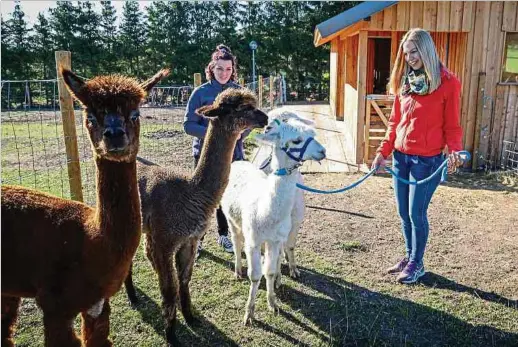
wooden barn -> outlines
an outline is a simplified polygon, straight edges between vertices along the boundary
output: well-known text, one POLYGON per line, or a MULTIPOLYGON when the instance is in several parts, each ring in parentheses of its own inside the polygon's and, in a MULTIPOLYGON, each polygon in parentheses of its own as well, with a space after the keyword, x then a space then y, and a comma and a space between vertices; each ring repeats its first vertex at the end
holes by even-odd
POLYGON ((316 47, 330 42, 330 107, 336 120, 344 122, 346 155, 348 160, 358 164, 369 163, 373 158, 375 150, 384 136, 394 97, 387 94, 386 86, 401 38, 410 28, 421 27, 431 32, 441 59, 462 81, 461 121, 464 132, 464 148, 474 154, 472 165, 474 169, 487 165, 494 166, 499 165, 508 145, 518 146, 518 1, 381 1, 377 2, 364 2, 317 25, 314 32, 314 43, 316 47))

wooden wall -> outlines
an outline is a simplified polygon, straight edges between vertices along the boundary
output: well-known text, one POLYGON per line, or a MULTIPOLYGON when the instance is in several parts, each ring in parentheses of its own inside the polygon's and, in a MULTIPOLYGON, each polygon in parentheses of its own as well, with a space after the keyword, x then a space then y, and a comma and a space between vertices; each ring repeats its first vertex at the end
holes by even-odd
POLYGON ((402 1, 371 16, 370 21, 366 29, 371 30, 402 31, 406 31, 411 28, 420 27, 429 31, 444 32, 458 32, 462 31, 467 32, 471 30, 474 2, 466 1, 454 1, 450 2, 444 1, 402 1))

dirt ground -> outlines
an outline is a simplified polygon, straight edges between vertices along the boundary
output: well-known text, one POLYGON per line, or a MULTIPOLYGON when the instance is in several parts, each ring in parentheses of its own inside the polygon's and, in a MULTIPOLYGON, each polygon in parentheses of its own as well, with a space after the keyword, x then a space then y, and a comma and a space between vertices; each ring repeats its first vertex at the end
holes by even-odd
MULTIPOLYGON (((425 283, 455 287, 469 287, 476 291, 517 301, 518 297, 518 208, 518 190, 514 187, 509 187, 494 180, 489 181, 482 176, 466 174, 450 178, 450 182, 441 185, 433 196, 429 209, 430 236, 425 258, 426 269, 429 273, 425 279, 425 283)), ((392 180, 387 176, 375 176, 366 180, 363 184, 352 190, 341 194, 325 195, 305 193, 307 212, 298 243, 334 260, 336 265, 346 268, 351 264, 354 270, 370 275, 373 281, 384 282, 393 281, 393 277, 383 274, 382 270, 397 261, 404 253, 404 244, 392 189, 392 180), (344 248, 353 250, 344 254, 344 248)), ((325 189, 341 187, 359 178, 362 174, 309 174, 304 176, 305 183, 309 186, 325 189)))

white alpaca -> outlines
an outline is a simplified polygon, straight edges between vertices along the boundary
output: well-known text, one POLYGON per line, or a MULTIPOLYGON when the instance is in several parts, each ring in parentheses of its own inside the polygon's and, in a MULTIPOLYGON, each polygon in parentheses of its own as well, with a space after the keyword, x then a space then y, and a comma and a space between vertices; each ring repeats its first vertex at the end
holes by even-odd
POLYGON ((251 284, 244 320, 244 324, 251 322, 254 316, 255 300, 261 277, 261 246, 265 243, 265 251, 263 271, 266 277, 268 302, 270 310, 277 310, 274 290, 275 282, 280 281, 280 252, 292 229, 292 213, 298 189, 296 184, 300 178, 295 173, 305 160, 321 160, 325 158, 325 149, 314 139, 315 131, 307 126, 289 124, 280 122, 276 127, 268 126, 263 134, 257 135, 257 139, 273 146, 271 166, 273 173, 268 176, 249 162, 236 162, 232 164, 229 183, 221 201, 221 206, 228 220, 235 252, 235 273, 237 277, 242 277, 241 252, 244 246, 248 264, 248 274, 251 284))
MULTIPOLYGON (((291 277, 295 279, 300 276, 295 257, 295 248, 298 236, 298 232, 305 216, 305 205, 304 194, 302 190, 298 189, 295 196, 295 202, 291 214, 292 223, 291 224, 291 230, 286 243, 283 247, 285 257, 288 262, 290 278, 291 277)), ((280 125, 282 122, 292 124, 296 126, 302 124, 313 127, 314 123, 312 120, 306 119, 300 116, 296 113, 284 107, 283 107, 272 110, 268 114, 269 123, 268 128, 274 128, 280 125)), ((270 167, 271 155, 261 167, 262 171, 268 174, 272 172, 271 165, 270 167)), ((297 170, 291 174, 297 176, 297 183, 303 184, 303 178, 301 173, 297 170)), ((280 279, 275 283, 277 288, 280 284, 280 279)), ((280 261, 278 272, 280 273, 280 261)))

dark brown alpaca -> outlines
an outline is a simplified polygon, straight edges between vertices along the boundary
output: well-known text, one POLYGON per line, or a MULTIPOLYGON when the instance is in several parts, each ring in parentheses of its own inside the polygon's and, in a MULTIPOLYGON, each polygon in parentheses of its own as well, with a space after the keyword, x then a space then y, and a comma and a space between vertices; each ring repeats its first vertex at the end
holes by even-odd
POLYGON ((109 337, 109 298, 118 291, 127 275, 141 236, 141 213, 136 171, 136 157, 139 146, 139 106, 148 91, 169 72, 163 70, 144 83, 138 84, 136 80, 120 76, 99 76, 85 83, 69 70, 62 69, 63 78, 69 89, 83 105, 85 125, 92 145, 97 171, 96 175, 97 195, 96 208, 21 187, 2 186, 1 224, 2 242, 2 346, 13 346, 13 332, 21 297, 34 297, 42 310, 46 346, 81 346, 81 342, 86 346, 112 346, 109 337), (76 335, 73 329, 73 320, 80 312, 82 316, 82 342, 76 335))
MULTIPOLYGON (((175 334, 176 313, 178 294, 183 315, 188 324, 193 324, 194 320, 189 289, 198 239, 204 234, 210 219, 219 204, 224 191, 227 185, 234 148, 237 140, 245 129, 262 127, 267 124, 267 115, 256 108, 257 100, 249 90, 228 89, 218 96, 213 105, 201 107, 197 112, 210 119, 209 125, 198 165, 192 177, 188 175, 157 166, 139 165, 138 173, 141 198, 144 231, 146 235, 146 249, 147 255, 159 277, 159 283, 162 296, 163 313, 166 321, 166 337, 169 345, 178 344, 175 334)), ((131 302, 136 303, 137 299, 131 278, 131 270, 126 282, 126 289, 131 302)))

